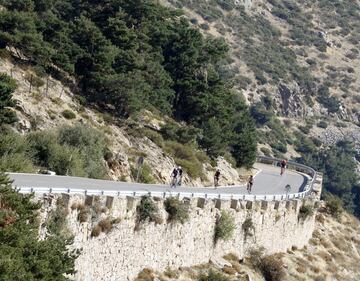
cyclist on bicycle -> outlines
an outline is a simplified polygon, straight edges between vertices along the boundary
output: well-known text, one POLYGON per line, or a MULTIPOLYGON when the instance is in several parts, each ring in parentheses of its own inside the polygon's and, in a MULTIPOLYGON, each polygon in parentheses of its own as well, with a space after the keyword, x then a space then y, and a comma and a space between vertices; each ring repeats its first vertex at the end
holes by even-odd
POLYGON ((251 192, 254 181, 253 175, 250 175, 249 179, 248 180, 247 186, 247 190, 250 194, 251 192))
POLYGON ((284 174, 287 163, 287 162, 284 158, 280 163, 281 170, 280 175, 283 175, 284 174))
POLYGON ((214 186, 217 187, 219 185, 220 171, 221 170, 217 169, 214 176, 214 186))
POLYGON ((171 177, 171 181, 170 186, 171 188, 175 188, 177 184, 178 170, 177 168, 174 168, 170 176, 171 177))

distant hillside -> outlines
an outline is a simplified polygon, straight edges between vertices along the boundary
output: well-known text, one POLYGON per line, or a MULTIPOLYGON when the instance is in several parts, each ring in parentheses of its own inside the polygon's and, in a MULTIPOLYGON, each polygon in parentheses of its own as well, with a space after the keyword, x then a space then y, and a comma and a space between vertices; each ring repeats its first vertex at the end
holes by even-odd
POLYGON ((325 189, 341 197, 349 210, 355 211, 359 197, 359 180, 357 175, 360 170, 360 104, 359 55, 360 2, 344 0, 330 1, 259 0, 247 1, 224 0, 200 1, 176 0, 163 0, 162 4, 181 9, 193 25, 199 27, 204 34, 224 38, 230 47, 230 56, 220 68, 221 75, 232 81, 234 88, 239 95, 245 96, 258 129, 258 147, 259 153, 281 157, 295 158, 325 173, 325 189))

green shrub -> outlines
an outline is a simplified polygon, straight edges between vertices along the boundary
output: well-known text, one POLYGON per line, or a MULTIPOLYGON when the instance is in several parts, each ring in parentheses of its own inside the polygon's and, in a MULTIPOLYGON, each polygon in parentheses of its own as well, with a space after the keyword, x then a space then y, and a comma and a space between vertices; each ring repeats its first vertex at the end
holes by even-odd
POLYGON ((230 213, 225 211, 221 211, 221 215, 220 216, 216 221, 214 238, 215 242, 219 240, 220 239, 225 240, 229 240, 232 236, 234 232, 236 227, 235 223, 235 219, 233 217, 230 213))
POLYGON ((0 103, 0 127, 4 124, 11 124, 17 121, 18 120, 14 111, 10 109, 10 108, 15 106, 15 102, 12 98, 13 93, 17 87, 16 81, 6 74, 4 73, 0 73, 0 98, 1 96, 0 103))
POLYGON ((176 164, 182 166, 184 171, 192 177, 195 178, 203 176, 203 168, 202 163, 198 160, 197 156, 195 149, 191 148, 190 145, 186 145, 173 141, 166 141, 164 148, 167 153, 173 156, 176 164))
POLYGON ((1 156, 0 159, 0 171, 5 172, 19 172, 30 173, 34 173, 36 170, 30 158, 26 155, 22 153, 15 153, 17 154, 5 155, 1 156))
POLYGON ((32 87, 38 88, 44 86, 45 84, 45 83, 41 78, 36 75, 35 75, 28 73, 25 75, 25 79, 30 83, 31 83, 32 87))
POLYGON ((199 276, 198 281, 230 281, 230 279, 226 276, 223 274, 212 269, 210 269, 207 273, 203 273, 199 276))
POLYGON ((58 135, 58 142, 64 147, 69 147, 73 150, 78 151, 78 154, 74 153, 72 159, 74 159, 76 155, 77 157, 76 161, 83 161, 83 174, 88 177, 102 179, 106 179, 106 168, 104 164, 104 157, 107 150, 108 142, 104 135, 97 130, 85 125, 79 124, 73 126, 64 126, 58 129, 57 133, 58 135))
POLYGON ((305 134, 309 134, 310 132, 310 128, 307 126, 300 126, 298 127, 301 132, 305 134))
POLYGON ((104 219, 101 219, 103 220, 99 221, 98 225, 100 226, 102 232, 109 232, 112 228, 113 225, 111 220, 108 218, 104 219))
POLYGON ((309 217, 314 214, 314 208, 312 206, 308 205, 302 205, 300 208, 299 212, 298 217, 299 220, 303 220, 303 221, 307 219, 309 217))
POLYGON ((328 125, 327 122, 326 122, 322 120, 318 122, 317 125, 318 127, 322 128, 326 129, 324 128, 327 128, 328 125))
POLYGON ((142 130, 143 134, 147 137, 157 145, 160 147, 162 147, 164 141, 162 135, 155 131, 150 129, 145 128, 145 129, 142 130))
POLYGON ((326 211, 331 215, 336 218, 339 218, 342 212, 343 212, 342 203, 340 199, 336 197, 332 196, 326 198, 326 211))
POLYGON ((209 26, 207 23, 202 23, 198 26, 202 29, 205 30, 209 30, 210 27, 209 26))
POLYGON ((276 255, 264 256, 264 252, 265 248, 259 248, 251 249, 249 253, 249 258, 250 262, 254 268, 256 270, 260 271, 265 279, 271 281, 280 281, 284 280, 285 274, 283 267, 283 263, 280 256, 276 255))
POLYGON ((266 281, 280 281, 284 280, 285 274, 283 266, 283 263, 278 255, 270 255, 272 256, 267 256, 262 258, 261 260, 260 269, 266 281))
POLYGON ((177 198, 173 197, 170 197, 166 199, 164 203, 165 209, 168 212, 169 216, 168 218, 169 222, 178 222, 183 223, 189 219, 189 205, 188 203, 182 202, 177 198))
POLYGON ((277 142, 277 143, 270 144, 273 149, 275 149, 281 153, 285 153, 287 152, 287 148, 286 143, 277 142))
POLYGON ((265 147, 261 147, 260 150, 265 156, 270 156, 271 155, 271 151, 267 148, 265 147))
MULTIPOLYGON (((139 176, 138 182, 142 183, 146 183, 150 184, 157 183, 151 174, 151 167, 147 164, 146 163, 142 165, 141 170, 139 176)), ((132 166, 131 167, 131 174, 133 178, 133 179, 137 179, 138 169, 137 169, 132 166)))
POLYGON ((75 119, 76 117, 75 113, 72 111, 67 109, 63 111, 62 114, 64 118, 69 119, 75 119))
POLYGON ((136 209, 137 215, 136 223, 137 225, 137 230, 142 222, 143 223, 147 221, 151 222, 155 222, 157 224, 161 224, 162 220, 159 214, 159 212, 158 208, 153 200, 150 196, 143 196, 139 204, 136 209))
POLYGON ((244 231, 245 237, 245 241, 248 236, 253 236, 253 232, 255 231, 255 227, 254 226, 251 218, 247 218, 243 223, 242 226, 242 230, 244 231))

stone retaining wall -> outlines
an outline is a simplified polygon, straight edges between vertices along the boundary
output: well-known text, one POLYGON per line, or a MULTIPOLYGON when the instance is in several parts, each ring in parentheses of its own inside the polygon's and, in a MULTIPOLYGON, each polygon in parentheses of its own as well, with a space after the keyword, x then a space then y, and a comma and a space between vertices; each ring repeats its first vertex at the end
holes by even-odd
POLYGON ((277 202, 226 201, 201 199, 187 199, 191 206, 190 219, 183 224, 170 224, 166 222, 167 214, 163 207, 163 199, 155 198, 155 202, 159 207, 163 220, 161 224, 149 223, 143 224, 140 230, 135 231, 136 207, 141 199, 129 197, 124 198, 57 195, 47 195, 43 197, 42 220, 46 220, 50 213, 55 208, 57 199, 61 198, 69 212, 67 218, 68 228, 75 236, 74 247, 81 248, 82 253, 76 262, 77 273, 74 279, 80 281, 114 281, 133 280, 139 272, 146 267, 161 271, 169 267, 177 268, 181 266, 190 266, 202 263, 207 263, 210 259, 220 257, 230 252, 242 257, 253 247, 264 247, 268 254, 285 251, 293 246, 300 248, 307 244, 312 235, 315 221, 315 213, 303 221, 298 218, 299 210, 302 204, 317 205, 315 201, 308 199, 304 201, 297 200, 277 202), (216 219, 221 210, 227 210, 235 217, 236 229, 232 239, 228 241, 220 241, 214 245, 214 230, 216 219), (105 218, 115 218, 122 219, 107 233, 102 233, 97 237, 91 237, 91 231, 98 221, 105 218), (85 222, 79 223, 77 206, 85 207, 91 210, 92 216, 85 222), (251 218, 254 226, 251 235, 246 236, 241 226, 247 218, 251 218))

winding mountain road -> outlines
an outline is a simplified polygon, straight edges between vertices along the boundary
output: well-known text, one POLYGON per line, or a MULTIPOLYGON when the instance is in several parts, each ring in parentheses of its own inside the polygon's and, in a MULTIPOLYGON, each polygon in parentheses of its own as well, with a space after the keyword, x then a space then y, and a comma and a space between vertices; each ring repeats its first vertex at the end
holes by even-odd
MULTIPOLYGON (((220 194, 235 194, 237 195, 248 194, 245 185, 237 186, 218 187, 216 190, 214 187, 178 187, 174 189, 170 189, 169 185, 151 184, 145 184, 121 182, 74 177, 15 173, 9 173, 10 178, 14 181, 13 185, 20 189, 30 188, 35 192, 43 192, 42 188, 63 189, 85 191, 115 191, 120 192, 124 191, 133 192, 164 192, 197 193, 217 195, 220 194)), ((261 164, 256 164, 259 171, 255 177, 254 184, 252 191, 252 195, 277 195, 286 193, 285 187, 288 183, 291 187, 289 194, 302 192, 307 184, 309 179, 307 175, 291 170, 287 170, 285 174, 280 176, 280 168, 271 165, 261 164)))

